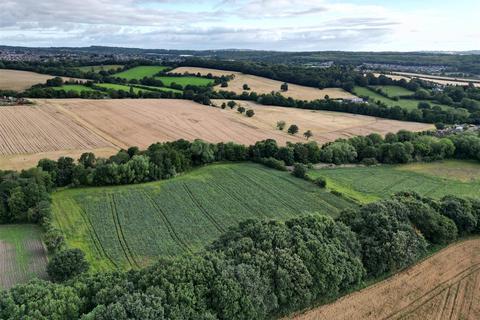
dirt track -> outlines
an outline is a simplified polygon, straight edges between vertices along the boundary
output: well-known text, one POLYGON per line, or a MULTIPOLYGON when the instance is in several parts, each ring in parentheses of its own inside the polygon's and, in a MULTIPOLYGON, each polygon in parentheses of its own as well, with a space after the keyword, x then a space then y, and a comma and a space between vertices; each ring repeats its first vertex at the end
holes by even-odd
MULTIPOLYGON (((220 91, 233 91, 240 95, 243 91, 243 85, 247 83, 251 90, 252 91, 261 94, 271 93, 272 91, 276 92, 280 92, 280 87, 283 82, 261 77, 245 74, 238 72, 212 69, 191 67, 181 67, 171 71, 175 73, 182 73, 186 72, 204 75, 210 73, 215 76, 230 75, 235 75, 234 79, 228 82, 228 88, 222 88, 216 85, 215 90, 220 91)), ((355 98, 355 96, 344 90, 339 88, 329 88, 320 90, 315 88, 297 85, 293 84, 289 84, 289 90, 286 92, 281 92, 282 95, 296 99, 303 100, 309 100, 324 99, 325 95, 327 95, 331 98, 342 98, 344 99, 355 98)))
POLYGON ((70 156, 77 159, 82 152, 90 151, 102 156, 107 156, 119 149, 134 146, 144 148, 153 143, 182 139, 201 139, 211 142, 232 141, 244 144, 251 144, 257 141, 269 138, 275 139, 280 143, 306 141, 302 134, 307 130, 311 130, 314 135, 312 139, 321 142, 331 141, 337 138, 377 132, 383 134, 404 129, 416 131, 428 129, 432 125, 381 119, 372 117, 342 113, 306 110, 249 104, 246 107, 255 109, 256 115, 251 119, 233 110, 204 106, 187 100, 159 99, 86 100, 78 99, 37 100, 35 106, 31 107, 20 106, 0 108, 0 169, 20 169, 34 166, 40 158, 51 158, 56 159, 60 156, 70 156), (276 123, 280 120, 299 125, 300 132, 293 136, 283 131, 276 130, 276 123))
POLYGON ((298 320, 385 319, 472 319, 480 319, 480 239, 472 239, 451 246, 420 263, 386 280, 365 289, 346 296, 331 304, 320 307, 292 318, 298 320))

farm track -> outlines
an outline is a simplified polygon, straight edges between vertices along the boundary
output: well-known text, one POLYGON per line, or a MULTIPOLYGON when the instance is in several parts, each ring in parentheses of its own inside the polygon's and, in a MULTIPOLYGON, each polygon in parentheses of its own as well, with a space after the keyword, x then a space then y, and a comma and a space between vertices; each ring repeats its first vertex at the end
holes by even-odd
POLYGON ((140 266, 136 261, 132 252, 128 246, 127 242, 123 233, 123 232, 120 221, 118 216, 116 202, 115 204, 114 194, 110 194, 109 196, 110 200, 110 204, 112 212, 112 216, 115 226, 117 237, 121 246, 125 256, 130 266, 140 268, 140 266))
POLYGON ((215 227, 218 231, 223 232, 227 231, 226 230, 223 226, 218 223, 215 219, 203 206, 195 197, 189 187, 184 183, 183 182, 183 186, 187 194, 193 202, 207 218, 215 227))
POLYGON ((173 240, 177 242, 177 244, 187 252, 191 253, 192 251, 188 245, 182 240, 176 232, 173 226, 163 211, 151 197, 149 193, 144 191, 143 193, 148 200, 149 200, 151 204, 156 210, 160 215, 161 219, 164 223, 167 228, 168 231, 173 240))
POLYGON ((84 221, 89 227, 90 232, 89 235, 95 247, 95 248, 100 255, 105 257, 115 268, 119 268, 119 266, 106 252, 105 248, 104 248, 96 230, 91 220, 83 208, 79 207, 79 211, 84 221))

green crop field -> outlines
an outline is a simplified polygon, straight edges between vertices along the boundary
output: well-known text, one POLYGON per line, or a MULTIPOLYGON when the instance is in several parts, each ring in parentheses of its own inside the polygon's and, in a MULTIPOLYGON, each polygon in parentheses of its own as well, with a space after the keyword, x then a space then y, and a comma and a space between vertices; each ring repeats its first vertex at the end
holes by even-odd
POLYGON ((378 85, 376 86, 372 86, 375 88, 379 88, 384 92, 390 97, 403 96, 409 96, 414 94, 415 92, 412 91, 399 86, 387 85, 378 85))
POLYGON ((355 95, 360 96, 366 96, 375 102, 380 101, 391 107, 399 106, 408 110, 413 110, 418 108, 419 102, 426 102, 433 106, 436 105, 440 106, 443 109, 447 109, 452 108, 446 105, 442 105, 431 101, 411 99, 400 99, 397 101, 385 97, 365 87, 355 86, 353 91, 355 95))
POLYGON ((168 69, 168 67, 164 66, 138 66, 119 73, 114 74, 113 76, 129 80, 135 79, 139 80, 144 78, 145 77, 151 77, 158 73, 159 72, 168 69))
POLYGON ((152 91, 161 90, 161 91, 170 92, 179 93, 183 93, 183 91, 181 90, 174 89, 166 87, 158 87, 152 86, 138 85, 139 88, 143 87, 152 89, 152 91))
POLYGON ((59 87, 53 87, 51 88, 55 90, 74 91, 80 93, 83 91, 93 92, 98 90, 96 90, 91 88, 83 85, 71 84, 66 84, 59 87))
MULTIPOLYGON (((127 85, 114 84, 108 83, 99 83, 95 86, 106 88, 109 89, 118 90, 122 90, 128 92, 130 91, 130 88, 131 86, 127 85)), ((141 91, 146 92, 144 91, 148 91, 152 92, 149 90, 143 89, 132 86, 134 92, 136 94, 137 94, 141 91)))
POLYGON ((95 66, 86 66, 76 68, 84 72, 88 72, 92 71, 96 73, 103 71, 115 70, 123 67, 123 65, 100 65, 102 66, 97 65, 95 66))
POLYGON ((161 256, 173 256, 186 252, 196 252, 215 239, 229 227, 249 218, 267 219, 271 218, 286 219, 299 215, 310 213, 320 213, 335 216, 343 209, 354 205, 353 203, 319 188, 312 183, 294 177, 288 173, 270 169, 256 164, 244 163, 242 164, 217 164, 197 169, 187 174, 168 180, 138 185, 74 189, 60 191, 53 194, 54 223, 66 234, 67 243, 72 247, 78 247, 84 251, 94 270, 106 270, 114 268, 136 268, 150 263, 161 256))
POLYGON ((165 86, 169 86, 173 83, 179 84, 180 85, 184 87, 184 86, 188 85, 203 86, 207 86, 214 83, 214 80, 200 77, 190 76, 181 77, 169 76, 164 76, 160 77, 155 77, 155 79, 161 80, 165 86))
POLYGON ((310 170, 308 174, 313 178, 326 177, 328 188, 339 192, 351 198, 363 203, 374 201, 401 191, 414 191, 426 196, 438 198, 448 194, 463 196, 480 197, 480 162, 468 161, 456 161, 453 160, 429 163, 415 163, 404 165, 385 165, 370 167, 358 167, 327 169, 310 170))
POLYGON ((18 283, 22 283, 36 277, 42 278, 46 278, 46 269, 47 259, 46 252, 41 241, 41 231, 40 227, 33 225, 0 225, 0 290, 3 288, 8 288, 18 283))

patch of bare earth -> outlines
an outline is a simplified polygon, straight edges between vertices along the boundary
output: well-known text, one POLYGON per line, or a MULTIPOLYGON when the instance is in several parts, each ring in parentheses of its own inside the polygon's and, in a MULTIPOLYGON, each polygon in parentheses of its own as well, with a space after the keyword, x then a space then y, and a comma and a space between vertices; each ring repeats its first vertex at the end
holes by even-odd
MULTIPOLYGON (((7 69, 0 69, 0 89, 4 90, 23 91, 31 87, 36 84, 44 84, 47 80, 56 77, 51 75, 46 75, 28 71, 13 70, 7 69)), ((83 82, 87 80, 82 79, 70 78, 66 77, 62 77, 64 81, 74 80, 83 82)))
POLYGON ((320 320, 327 319, 331 320, 350 319, 410 319, 414 320, 427 319, 480 319, 480 239, 472 239, 452 245, 420 263, 382 282, 344 297, 331 304, 317 308, 292 318, 298 320, 320 320))
POLYGON ((333 99, 348 99, 355 98, 355 96, 348 92, 340 88, 331 88, 321 89, 293 84, 289 84, 289 90, 283 93, 280 89, 283 82, 257 76, 231 71, 204 68, 190 67, 180 67, 171 71, 175 73, 186 73, 184 72, 206 75, 209 73, 215 76, 230 75, 234 75, 234 79, 228 82, 228 87, 224 88, 220 87, 219 85, 215 87, 215 91, 232 91, 238 94, 244 93, 243 85, 246 84, 250 87, 251 91, 260 94, 267 94, 273 92, 279 92, 286 97, 290 97, 294 99, 312 101, 310 100, 324 99, 326 95, 333 99))

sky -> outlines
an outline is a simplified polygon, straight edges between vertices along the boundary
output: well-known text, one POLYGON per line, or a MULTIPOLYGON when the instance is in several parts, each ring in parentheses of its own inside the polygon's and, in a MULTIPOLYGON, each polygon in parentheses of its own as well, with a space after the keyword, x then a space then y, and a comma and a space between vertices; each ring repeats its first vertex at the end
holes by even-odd
POLYGON ((312 51, 333 50, 356 51, 453 51, 480 50, 480 0, 383 0, 194 0, 0 0, 0 44, 31 47, 70 46, 76 47, 93 45, 169 49, 245 49, 291 51, 312 51))

